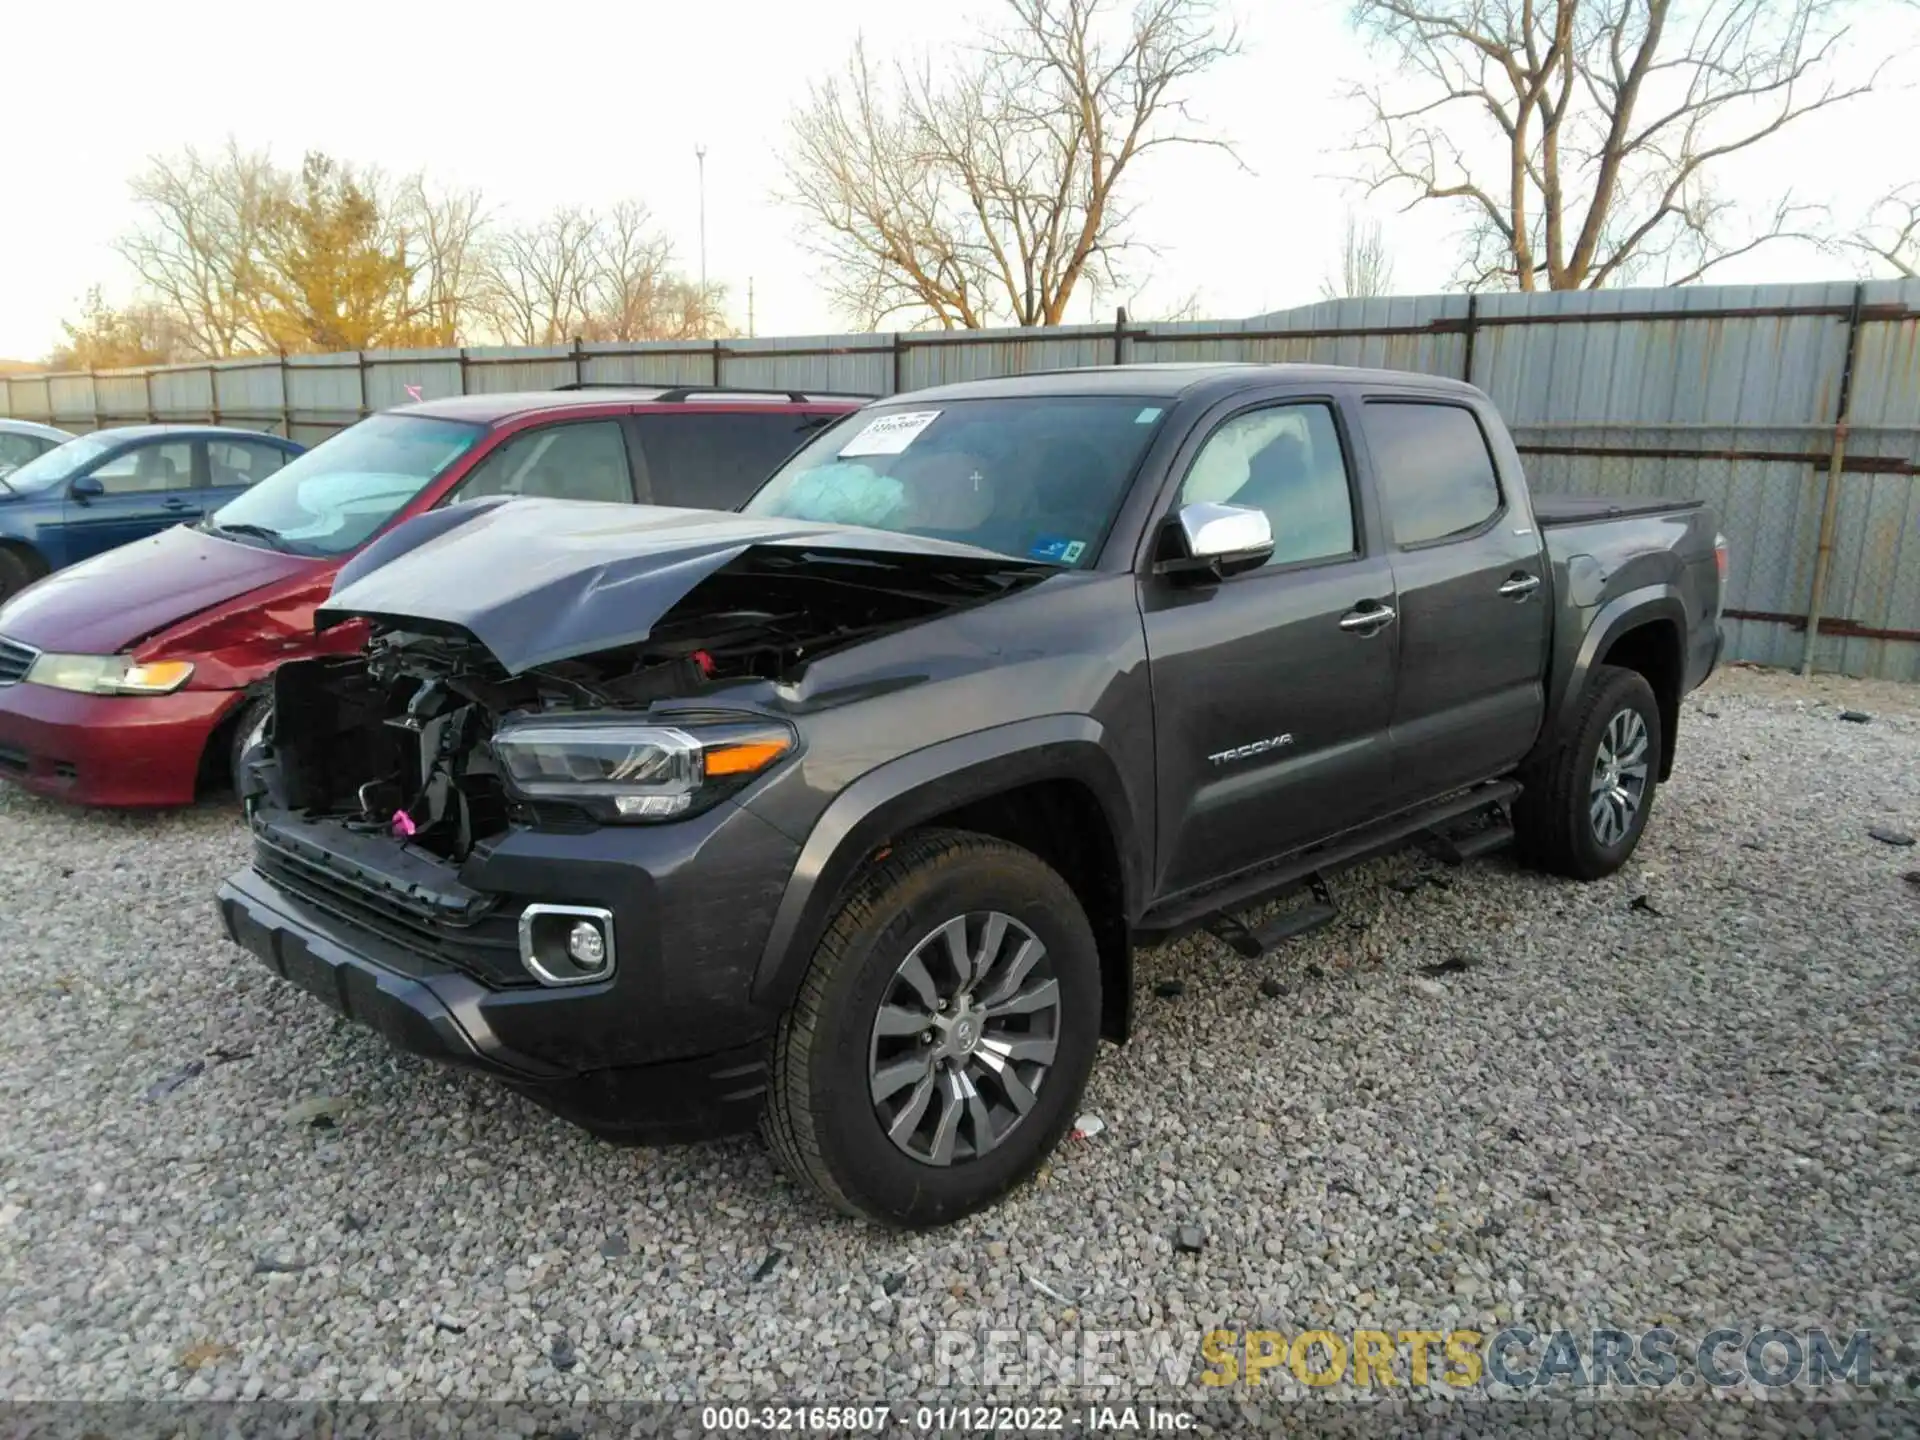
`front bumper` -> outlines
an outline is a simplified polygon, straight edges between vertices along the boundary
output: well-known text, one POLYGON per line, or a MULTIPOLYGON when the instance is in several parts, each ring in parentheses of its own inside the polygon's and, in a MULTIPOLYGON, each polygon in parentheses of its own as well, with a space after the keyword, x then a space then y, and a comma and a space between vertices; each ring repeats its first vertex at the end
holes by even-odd
POLYGON ((154 807, 184 805, 193 802, 203 753, 219 724, 242 699, 242 691, 184 690, 168 695, 142 696, 87 695, 22 681, 0 687, 0 777, 34 793, 74 803, 118 807, 154 807))
POLYGON ((766 1047, 758 1041, 710 1054, 646 1064, 578 1070, 515 1047, 500 1020, 526 1022, 530 1008, 545 1011, 535 1023, 538 1034, 608 1022, 608 987, 502 992, 445 966, 388 946, 281 890, 249 868, 234 873, 218 888, 218 905, 229 936, 286 979, 346 1018, 375 1030, 398 1049, 493 1076, 562 1117, 610 1141, 655 1144, 706 1139, 751 1128, 764 1104, 766 1047))

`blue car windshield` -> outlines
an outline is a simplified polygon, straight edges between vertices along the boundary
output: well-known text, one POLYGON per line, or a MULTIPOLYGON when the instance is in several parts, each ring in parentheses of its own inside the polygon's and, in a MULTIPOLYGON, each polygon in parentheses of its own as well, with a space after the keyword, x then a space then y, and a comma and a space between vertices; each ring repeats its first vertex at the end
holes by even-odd
POLYGON ((211 515, 205 525, 212 532, 309 555, 341 555, 357 549, 420 492, 477 443, 486 432, 483 426, 426 417, 380 414, 357 423, 296 458, 211 515))
POLYGON ((116 442, 94 436, 80 436, 57 446, 5 475, 4 484, 16 492, 23 494, 45 490, 62 484, 78 471, 109 452, 116 442))
POLYGON ((742 508, 749 514, 860 526, 972 545, 1003 554, 1077 569, 1092 564, 1168 405, 1164 401, 1136 396, 1049 396, 901 403, 858 411, 796 453, 742 508))

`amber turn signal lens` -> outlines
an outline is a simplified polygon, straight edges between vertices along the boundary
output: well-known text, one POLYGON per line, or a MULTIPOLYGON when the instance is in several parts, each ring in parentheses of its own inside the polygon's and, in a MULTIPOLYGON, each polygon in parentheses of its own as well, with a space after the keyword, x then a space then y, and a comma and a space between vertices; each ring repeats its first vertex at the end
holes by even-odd
POLYGON ((780 738, 710 746, 704 750, 704 769, 708 776, 742 775, 755 773, 777 760, 791 748, 791 740, 780 738))

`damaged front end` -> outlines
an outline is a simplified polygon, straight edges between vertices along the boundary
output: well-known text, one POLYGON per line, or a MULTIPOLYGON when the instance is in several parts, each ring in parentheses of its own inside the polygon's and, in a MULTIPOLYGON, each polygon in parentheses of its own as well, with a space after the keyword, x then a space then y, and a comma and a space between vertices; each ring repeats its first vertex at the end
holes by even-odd
MULTIPOLYGON (((291 662, 276 672, 272 721, 246 761, 257 870, 305 900, 495 986, 583 982, 597 973, 576 958, 537 964, 526 936, 511 931, 519 902, 470 882, 494 845, 517 828, 568 833, 678 821, 714 809, 797 751, 803 739, 788 719, 763 707, 768 685, 792 683, 820 656, 1010 593, 1053 571, 948 546, 927 554, 757 540, 717 551, 700 517, 681 527, 679 552, 655 539, 655 567, 627 573, 601 559, 560 576, 527 554, 519 573, 540 576, 537 589, 415 605, 426 614, 396 614, 397 581, 383 568, 336 593, 327 617, 367 616, 372 639, 360 656, 291 662), (538 600, 575 650, 560 654, 529 608, 538 600), (685 561, 688 527, 700 536, 698 566, 685 561), (664 568, 688 588, 674 592, 655 582, 664 568)), ((471 596, 474 588, 415 574, 398 581, 444 597, 471 596)), ((403 555, 389 569, 446 568, 447 555, 403 555)))

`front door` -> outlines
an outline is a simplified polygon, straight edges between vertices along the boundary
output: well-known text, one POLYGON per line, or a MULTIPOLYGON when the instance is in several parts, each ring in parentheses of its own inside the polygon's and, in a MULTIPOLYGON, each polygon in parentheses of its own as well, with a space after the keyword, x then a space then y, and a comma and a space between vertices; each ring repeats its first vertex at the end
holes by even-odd
POLYGON ((1363 405, 1363 426, 1384 517, 1394 544, 1393 568, 1399 599, 1400 676, 1392 725, 1396 805, 1411 805, 1509 770, 1531 749, 1542 723, 1549 622, 1539 534, 1502 484, 1480 422, 1468 405, 1382 399, 1363 405))
POLYGON ((1190 453, 1176 504, 1211 501, 1261 508, 1269 517, 1276 548, 1266 567, 1201 585, 1157 576, 1144 581, 1143 605, 1154 702, 1159 817, 1159 897, 1169 895, 1260 863, 1381 813, 1388 800, 1392 768, 1387 735, 1395 688, 1394 595, 1390 562, 1371 545, 1356 494, 1338 407, 1330 398, 1258 405, 1222 417, 1190 453))
POLYGON ((203 512, 195 485, 193 440, 139 443, 107 457, 86 474, 72 482, 62 508, 66 558, 70 563, 145 537, 176 524, 198 520, 203 512), (98 490, 92 494, 82 480, 97 481, 98 490))

